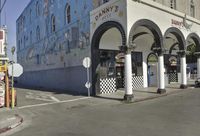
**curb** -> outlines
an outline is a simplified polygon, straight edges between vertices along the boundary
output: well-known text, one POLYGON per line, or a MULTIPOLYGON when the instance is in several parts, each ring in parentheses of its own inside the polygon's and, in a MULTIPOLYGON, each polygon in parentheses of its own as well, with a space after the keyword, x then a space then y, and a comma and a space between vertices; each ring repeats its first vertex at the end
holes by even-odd
MULTIPOLYGON (((176 94, 183 92, 185 91, 181 89, 177 90, 179 89, 175 90, 172 92, 161 94, 155 96, 151 96, 144 98, 134 99, 131 103, 130 101, 130 105, 132 103, 137 103, 141 102, 155 99, 160 98, 171 95, 176 94)), ((128 103, 126 102, 122 101, 125 103, 128 103)))
POLYGON ((23 123, 23 118, 21 117, 17 114, 15 114, 15 117, 20 120, 16 123, 6 127, 0 129, 0 134, 4 133, 19 126, 23 123))

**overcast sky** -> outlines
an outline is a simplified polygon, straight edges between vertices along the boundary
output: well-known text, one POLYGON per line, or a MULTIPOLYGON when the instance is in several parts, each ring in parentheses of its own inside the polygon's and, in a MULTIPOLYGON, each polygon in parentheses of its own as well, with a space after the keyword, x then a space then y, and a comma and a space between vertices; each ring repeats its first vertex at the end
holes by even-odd
MULTIPOLYGON (((12 46, 16 46, 16 21, 18 17, 19 17, 23 10, 31 0, 7 0, 7 2, 3 10, 1 17, 2 18, 1 23, 3 26, 5 23, 8 29, 8 42, 9 50, 12 46)), ((3 4, 3 2, 5 0, 1 0, 3 4)), ((8 52, 9 54, 9 51, 8 52)))

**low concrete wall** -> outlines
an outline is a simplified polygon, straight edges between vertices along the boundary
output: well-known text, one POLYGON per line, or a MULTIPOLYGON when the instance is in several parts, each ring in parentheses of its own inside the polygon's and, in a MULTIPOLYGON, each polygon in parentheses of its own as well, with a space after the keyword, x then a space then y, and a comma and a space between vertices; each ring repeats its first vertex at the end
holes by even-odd
POLYGON ((38 89, 36 88, 43 89, 50 89, 48 90, 57 92, 62 91, 62 93, 66 93, 83 94, 87 94, 87 89, 85 88, 85 84, 87 80, 86 73, 86 69, 82 66, 78 66, 80 67, 74 67, 59 69, 48 70, 40 71, 28 72, 24 72, 22 76, 16 80, 19 82, 17 84, 20 86, 28 88, 33 88, 38 89))

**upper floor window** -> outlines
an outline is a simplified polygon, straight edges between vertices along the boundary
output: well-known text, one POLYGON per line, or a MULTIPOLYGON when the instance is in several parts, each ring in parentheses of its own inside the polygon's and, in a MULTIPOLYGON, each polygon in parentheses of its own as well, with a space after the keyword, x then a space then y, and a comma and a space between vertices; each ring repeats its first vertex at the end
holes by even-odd
POLYGON ((18 21, 17 29, 18 35, 20 32, 20 28, 21 26, 19 22, 18 21))
POLYGON ((51 32, 55 32, 56 30, 56 20, 54 15, 52 15, 51 18, 51 32))
POLYGON ((37 26, 36 31, 36 36, 38 42, 40 39, 40 30, 39 26, 37 26))
POLYGON ((40 14, 40 10, 39 1, 37 1, 36 4, 36 16, 39 16, 40 14))
POLYGON ((65 18, 66 24, 72 23, 71 22, 71 8, 69 4, 66 5, 65 14, 65 18))
POLYGON ((24 35, 24 47, 26 47, 26 37, 24 35))
POLYGON ((194 1, 192 0, 190 2, 190 16, 195 17, 195 8, 194 1))
POLYGON ((109 2, 109 0, 103 0, 103 3, 109 2))
POLYGON ((30 33, 30 44, 32 44, 32 30, 30 33))
POLYGON ((21 22, 21 26, 22 32, 25 27, 25 23, 26 19, 25 21, 25 16, 23 16, 21 22))
POLYGON ((32 21, 32 10, 30 8, 30 14, 29 12, 30 16, 30 24, 32 21))
POLYGON ((18 51, 20 51, 21 50, 20 45, 20 39, 18 42, 18 51))
POLYGON ((170 0, 170 8, 172 9, 176 9, 176 0, 170 0))

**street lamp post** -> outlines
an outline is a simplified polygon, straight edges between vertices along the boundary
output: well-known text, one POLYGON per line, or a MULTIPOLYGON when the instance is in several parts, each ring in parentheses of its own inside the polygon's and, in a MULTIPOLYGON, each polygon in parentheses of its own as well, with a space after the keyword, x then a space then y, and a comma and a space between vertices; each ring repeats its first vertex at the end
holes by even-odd
POLYGON ((14 84, 14 78, 13 74, 14 72, 13 67, 14 69, 13 65, 14 63, 14 59, 15 47, 13 47, 11 48, 12 58, 12 82, 11 80, 12 84, 12 89, 11 87, 12 93, 12 104, 11 105, 13 109, 15 105, 15 97, 14 84))

